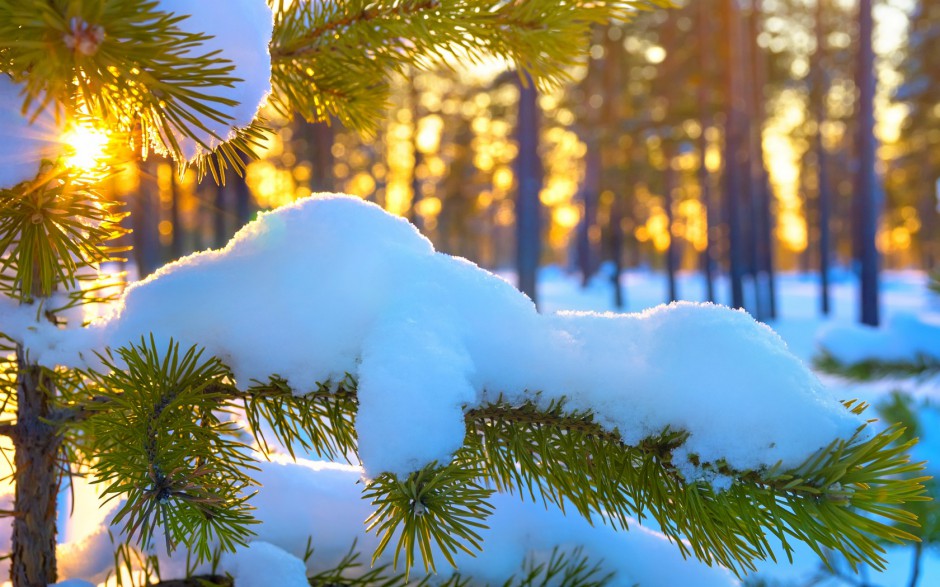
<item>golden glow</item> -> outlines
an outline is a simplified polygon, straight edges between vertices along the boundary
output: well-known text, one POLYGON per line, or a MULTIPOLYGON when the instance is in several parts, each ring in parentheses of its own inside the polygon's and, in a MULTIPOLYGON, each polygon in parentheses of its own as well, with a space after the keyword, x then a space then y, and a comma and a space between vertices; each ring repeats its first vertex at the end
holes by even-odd
POLYGON ((803 154, 798 144, 791 139, 795 129, 800 128, 805 122, 805 112, 799 97, 794 93, 787 91, 782 94, 773 117, 769 119, 763 138, 763 144, 769 176, 777 199, 778 215, 776 234, 785 248, 793 252, 801 252, 808 247, 808 234, 801 193, 800 176, 801 159, 803 154))
POLYGON ((89 124, 81 123, 76 123, 62 135, 61 140, 67 149, 66 163, 70 168, 90 171, 101 167, 108 158, 107 150, 109 138, 106 132, 89 124))
POLYGON ((635 237, 642 242, 652 241, 656 250, 661 252, 666 250, 669 246, 671 240, 671 236, 669 228, 669 221, 665 211, 660 205, 655 204, 650 207, 649 216, 645 224, 638 227, 635 231, 635 237))
POLYGON ((554 222, 564 228, 569 229, 574 228, 580 220, 580 212, 577 206, 569 204, 554 208, 552 211, 552 218, 554 222))
POLYGON ((436 197, 428 197, 420 200, 416 205, 416 210, 418 214, 425 218, 437 216, 440 212, 442 208, 442 201, 436 197))
POLYGON ((359 172, 346 184, 346 191, 350 194, 365 198, 369 196, 374 192, 376 185, 370 174, 363 172, 359 172))

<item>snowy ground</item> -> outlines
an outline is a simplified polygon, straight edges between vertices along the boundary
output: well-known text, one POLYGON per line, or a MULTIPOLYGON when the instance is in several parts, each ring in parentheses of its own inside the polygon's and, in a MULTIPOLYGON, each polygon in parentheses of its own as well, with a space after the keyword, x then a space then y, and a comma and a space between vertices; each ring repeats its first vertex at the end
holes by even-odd
MULTIPOLYGON (((778 319, 769 324, 786 340, 791 351, 809 365, 817 349, 815 338, 820 329, 835 324, 852 324, 856 319, 858 305, 856 283, 851 273, 840 273, 835 276, 831 291, 832 316, 824 318, 819 311, 819 283, 816 275, 782 274, 778 282, 778 319)), ((870 587, 900 587, 908 585, 913 548, 889 550, 890 567, 886 573, 879 573, 867 569, 843 582, 821 571, 817 557, 806 548, 793 564, 764 565, 761 573, 748 578, 748 583, 784 586, 824 585, 828 586, 863 585, 870 587)), ((546 268, 539 277, 539 307, 544 312, 572 310, 614 311, 612 287, 606 279, 597 279, 583 290, 577 280, 554 268, 546 268)), ((888 272, 883 277, 881 290, 883 319, 901 312, 936 312, 936 300, 930 297, 926 286, 927 278, 923 272, 888 272)), ((886 394, 899 389, 919 397, 928 397, 940 401, 940 381, 888 381, 858 384, 823 375, 821 379, 841 398, 858 398, 874 403, 886 394)), ((625 290, 626 311, 640 311, 663 302, 668 295, 665 275, 643 271, 630 271, 620 278, 625 290)), ((678 292, 682 300, 699 301, 705 300, 705 284, 700 274, 682 274, 678 280, 678 292)), ((940 550, 926 550, 919 585, 925 587, 940 585, 940 550)), ((918 456, 927 459, 934 455, 940 456, 940 429, 933 436, 926 430, 918 456)), ((727 303, 729 299, 726 281, 717 283, 717 301, 727 303)), ((511 281, 514 275, 504 274, 511 281)))

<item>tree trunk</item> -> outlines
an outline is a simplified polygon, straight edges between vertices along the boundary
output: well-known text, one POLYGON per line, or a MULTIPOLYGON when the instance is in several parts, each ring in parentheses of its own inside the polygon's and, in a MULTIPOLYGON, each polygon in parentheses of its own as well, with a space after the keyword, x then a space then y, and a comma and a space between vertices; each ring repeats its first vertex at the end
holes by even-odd
POLYGON ((755 289, 759 319, 764 321, 776 318, 776 294, 773 255, 773 224, 771 206, 772 195, 767 171, 765 165, 762 138, 763 127, 765 116, 764 88, 766 84, 766 75, 762 52, 758 43, 758 36, 760 29, 760 4, 755 1, 752 5, 748 21, 748 42, 751 59, 752 73, 750 98, 751 126, 751 170, 754 210, 755 289))
POLYGON ((412 70, 409 82, 409 104, 411 108, 412 126, 411 144, 413 155, 411 182, 412 197, 408 212, 408 220, 418 228, 422 229, 422 219, 418 212, 418 205, 423 196, 421 180, 419 176, 419 168, 422 164, 423 154, 419 148, 418 137, 419 123, 421 119, 420 110, 420 94, 415 83, 415 79, 418 74, 417 70, 412 70))
POLYGON ((817 173, 817 194, 819 246, 820 300, 820 310, 823 315, 829 315, 831 310, 829 279, 831 247, 830 240, 830 203, 831 197, 829 184, 827 154, 823 141, 822 126, 827 118, 825 100, 827 89, 824 58, 825 42, 825 32, 823 26, 824 13, 822 0, 817 0, 816 15, 816 50, 813 67, 813 103, 816 122, 815 145, 817 173))
POLYGON ((877 326, 879 322, 878 277, 879 260, 876 242, 879 213, 879 195, 876 180, 876 142, 874 134, 874 99, 876 83, 874 69, 872 0, 861 0, 859 8, 859 45, 857 83, 859 89, 858 110, 858 163, 855 190, 858 208, 861 271, 860 278, 860 320, 863 324, 877 326))
POLYGON ((725 23, 731 59, 726 65, 726 85, 729 98, 727 115, 724 166, 725 197, 726 215, 728 226, 728 250, 730 270, 731 294, 731 306, 735 308, 744 308, 743 277, 744 269, 741 211, 743 184, 741 161, 742 147, 744 136, 741 117, 744 108, 740 77, 741 68, 738 62, 741 47, 740 14, 736 0, 725 0, 725 23))
POLYGON ((17 358, 20 368, 17 393, 17 421, 13 438, 15 449, 15 495, 10 576, 14 587, 44 587, 57 581, 56 558, 56 519, 59 478, 56 459, 60 441, 54 426, 47 422, 51 415, 51 398, 54 394, 54 383, 43 368, 28 363, 22 350, 18 349, 17 358))
POLYGON ((700 119, 701 133, 699 137, 699 145, 700 157, 698 171, 698 177, 701 194, 701 202, 705 210, 706 224, 706 239, 701 261, 706 287, 706 297, 709 302, 715 302, 713 247, 714 217, 710 174, 706 164, 706 157, 708 149, 707 131, 711 124, 711 93, 709 83, 713 76, 714 70, 710 43, 714 42, 710 25, 712 16, 706 3, 700 3, 698 18, 699 64, 701 72, 701 78, 698 90, 698 98, 700 109, 700 119))
POLYGON ((666 162, 664 194, 664 207, 667 218, 667 229, 669 237, 668 245, 665 254, 668 289, 668 297, 667 302, 673 302, 678 300, 676 280, 677 261, 676 240, 673 230, 674 221, 673 206, 673 193, 676 188, 676 171, 673 166, 673 150, 672 145, 665 145, 666 162))
POLYGON ((131 212, 130 217, 133 229, 131 236, 133 243, 133 253, 138 272, 138 278, 142 279, 156 270, 162 263, 158 227, 160 217, 159 200, 157 181, 157 172, 160 161, 157 157, 153 156, 141 165, 141 179, 137 194, 131 194, 129 205, 131 212))
POLYGON ((531 78, 526 78, 526 84, 521 84, 517 129, 518 154, 516 160, 517 191, 516 210, 516 221, 518 285, 519 289, 537 303, 536 279, 541 250, 541 231, 539 194, 541 190, 542 170, 538 152, 539 136, 539 117, 537 91, 531 78))

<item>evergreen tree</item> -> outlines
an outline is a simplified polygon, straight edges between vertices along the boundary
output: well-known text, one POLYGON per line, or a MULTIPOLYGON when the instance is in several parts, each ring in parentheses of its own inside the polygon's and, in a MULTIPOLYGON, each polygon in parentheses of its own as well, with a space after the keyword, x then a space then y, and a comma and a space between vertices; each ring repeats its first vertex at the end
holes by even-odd
MULTIPOLYGON (((11 578, 15 587, 40 587, 56 581, 56 495, 64 475, 87 471, 103 484, 107 497, 123 500, 114 521, 131 543, 147 546, 161 533, 168 548, 183 547, 199 560, 212 560, 215 546, 229 551, 251 538, 252 466, 258 456, 241 443, 229 412, 243 408, 250 431, 263 448, 266 429, 282 444, 332 457, 356 455, 360 381, 352 374, 299 395, 275 372, 265 381, 236 380, 230 365, 196 347, 158 344, 153 336, 112 348, 86 349, 99 357, 83 370, 37 362, 24 340, 35 331, 60 332, 49 325, 80 328, 83 317, 69 311, 108 299, 112 284, 99 282, 101 264, 120 257, 121 209, 101 195, 99 179, 113 170, 106 163, 94 173, 72 164, 55 137, 38 139, 27 131, 41 124, 64 129, 83 122, 106 130, 113 145, 129 146, 143 155, 154 149, 221 179, 264 139, 263 123, 253 119, 268 90, 267 70, 251 64, 256 52, 233 57, 265 25, 263 0, 187 3, 174 0, 0 0, 0 93, 23 107, 0 118, 9 140, 3 156, 25 155, 25 167, 8 165, 0 176, 0 271, 9 361, 0 380, 7 417, 0 430, 13 441, 16 488, 11 578), (182 5, 201 14, 188 18, 172 11, 182 5)), ((631 516, 652 517, 682 552, 741 574, 754 568, 754 561, 773 556, 766 536, 776 536, 789 554, 792 540, 843 553, 850 561, 883 566, 879 540, 902 541, 914 538, 901 526, 917 523, 902 504, 921 499, 923 488, 899 428, 868 434, 867 428, 835 441, 796 467, 734 468, 721 457, 710 463, 689 455, 696 468, 730 480, 723 490, 691 476, 677 464, 691 433, 666 428, 638 439, 610 426, 592 412, 557 398, 546 402, 534 393, 494 397, 464 410, 465 440, 448 463, 430 462, 409 473, 377 472, 364 488, 375 507, 370 526, 382 537, 376 557, 389 546, 409 571, 417 560, 433 570, 437 552, 453 565, 454 553, 481 549, 478 531, 488 517, 493 488, 568 507, 580 514, 625 529, 631 516)), ((505 58, 543 87, 564 79, 593 23, 631 17, 637 1, 579 2, 478 0, 300 1, 272 1, 273 33, 269 38, 271 103, 286 116, 296 113, 312 121, 334 117, 350 127, 369 132, 387 102, 389 75, 432 67, 455 51, 475 60, 487 54, 505 58)), ((555 556, 545 572, 557 567, 591 578, 589 563, 560 564, 555 556)), ((864 406, 848 401, 846 408, 859 414, 864 406)), ((533 585, 543 570, 528 569, 533 585)))

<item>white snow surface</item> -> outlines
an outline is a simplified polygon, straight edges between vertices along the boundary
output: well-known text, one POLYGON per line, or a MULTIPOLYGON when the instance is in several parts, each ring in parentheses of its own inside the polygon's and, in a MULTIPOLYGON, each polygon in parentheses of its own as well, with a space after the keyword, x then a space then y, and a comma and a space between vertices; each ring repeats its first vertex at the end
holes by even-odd
MULTIPOLYGON (((85 330, 18 329, 17 309, 0 310, 0 322, 11 327, 41 364, 80 364, 78 352, 133 343, 152 332, 159 346, 165 347, 171 337, 183 345, 201 345, 231 367, 240 386, 280 375, 300 394, 314 390, 318 382, 339 381, 347 372, 359 378, 358 448, 369 477, 385 471, 404 474, 433 461, 446 462, 464 439, 463 409, 503 395, 513 402, 567 397, 571 408, 593 410, 604 427, 618 430, 629 444, 670 428, 691 433, 682 453, 709 462, 722 458, 742 471, 781 464, 791 468, 834 439, 849 437, 859 424, 822 386, 773 331, 742 312, 710 304, 679 303, 629 315, 582 313, 539 314, 530 300, 506 282, 467 261, 438 253, 409 223, 357 198, 323 194, 266 214, 240 231, 224 249, 191 255, 128 288, 115 314, 85 330)), ((687 466, 685 472, 698 478, 698 472, 687 466)))
POLYGON ((30 124, 31 111, 24 116, 22 109, 24 98, 21 94, 22 86, 13 82, 10 77, 0 72, 0 188, 10 188, 19 183, 35 178, 39 171, 40 161, 44 158, 54 158, 62 147, 59 141, 60 132, 53 115, 47 111, 41 112, 35 120, 30 124))
POLYGON ((246 547, 239 548, 233 553, 225 553, 220 564, 234 578, 235 584, 241 587, 269 587, 275 585, 279 587, 309 587, 306 575, 306 566, 302 560, 267 542, 253 541, 246 547))
POLYGON ((238 105, 230 106, 212 103, 213 107, 232 119, 222 123, 193 113, 210 132, 193 129, 200 140, 207 145, 208 150, 190 137, 176 136, 185 157, 190 160, 234 138, 237 129, 247 127, 255 118, 271 91, 271 63, 269 47, 273 31, 273 13, 265 0, 159 0, 157 10, 190 16, 177 25, 181 30, 192 33, 203 33, 214 37, 203 42, 193 53, 201 55, 219 50, 219 56, 232 62, 234 68, 230 75, 241 80, 231 87, 217 86, 207 93, 212 96, 234 100, 238 105))
POLYGON ((923 358, 928 358, 940 361, 940 312, 898 312, 888 317, 883 326, 879 328, 858 324, 833 324, 821 329, 817 337, 817 344, 844 364, 853 364, 868 360, 910 362, 923 358))

